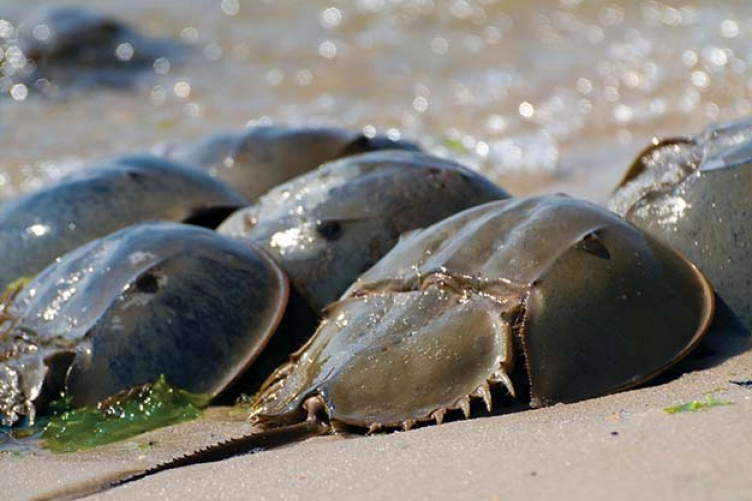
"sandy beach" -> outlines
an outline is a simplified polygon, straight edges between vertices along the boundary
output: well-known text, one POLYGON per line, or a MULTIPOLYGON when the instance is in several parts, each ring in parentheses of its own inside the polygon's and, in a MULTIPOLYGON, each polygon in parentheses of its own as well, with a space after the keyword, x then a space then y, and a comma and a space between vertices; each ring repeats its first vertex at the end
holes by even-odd
MULTIPOLYGON (((277 449, 239 456, 224 461, 172 470, 96 495, 92 499, 234 500, 459 499, 494 501, 508 499, 623 499, 744 500, 752 496, 752 436, 748 417, 752 411, 752 389, 731 382, 752 380, 752 352, 746 351, 750 339, 740 335, 715 334, 702 356, 686 360, 655 385, 577 403, 453 422, 402 432, 364 437, 356 435, 319 437, 277 449), (664 409, 691 401, 706 402, 707 397, 724 404, 702 410, 668 414, 664 409)), ((3 455, 0 459, 0 490, 7 501, 26 500, 127 471, 144 468, 218 440, 244 434, 249 425, 221 409, 214 409, 202 420, 160 430, 87 452, 64 454, 3 455)))
MULTIPOLYGON (((302 3, 202 0, 133 0, 123 3, 80 0, 83 5, 99 7, 150 34, 182 40, 195 51, 191 62, 152 72, 133 91, 89 90, 58 99, 33 95, 0 99, 0 201, 9 200, 63 176, 93 158, 150 149, 159 144, 193 140, 214 132, 262 124, 332 125, 414 139, 432 153, 459 159, 516 195, 562 192, 603 203, 636 155, 655 137, 697 133, 712 122, 750 115, 752 3, 740 1, 682 3, 545 0, 534 2, 424 2, 363 0, 351 3, 316 0, 302 3)), ((90 499, 227 500, 539 500, 752 500, 752 382, 752 345, 749 336, 716 330, 700 350, 648 386, 572 404, 507 412, 396 433, 318 437, 280 448, 166 472, 95 495, 90 499), (692 402, 719 404, 706 409, 668 414, 665 409, 692 402)), ((217 442, 250 432, 242 411, 211 407, 202 419, 162 429, 89 451, 74 453, 0 451, 0 492, 3 501, 32 500, 141 470, 217 442)), ((18 19, 44 0, 7 0, 0 5, 0 18, 18 19)))

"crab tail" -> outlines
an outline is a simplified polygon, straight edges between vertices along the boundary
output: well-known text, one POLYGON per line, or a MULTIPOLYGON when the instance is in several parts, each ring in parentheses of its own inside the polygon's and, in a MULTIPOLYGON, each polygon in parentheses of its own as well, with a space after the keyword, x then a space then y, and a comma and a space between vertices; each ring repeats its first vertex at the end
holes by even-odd
POLYGON ((329 426, 317 420, 307 420, 300 423, 278 428, 269 429, 214 444, 186 455, 175 458, 169 461, 111 483, 109 487, 115 487, 138 480, 165 471, 181 467, 224 460, 241 454, 254 453, 284 445, 298 440, 328 433, 330 430, 329 426))
POLYGON ((214 444, 186 455, 178 457, 150 468, 143 470, 124 472, 96 481, 77 485, 34 498, 34 501, 64 501, 75 500, 99 493, 169 470, 186 466, 219 461, 243 454, 254 453, 284 445, 299 440, 328 433, 332 430, 329 425, 317 419, 310 419, 303 422, 278 428, 268 429, 214 444))

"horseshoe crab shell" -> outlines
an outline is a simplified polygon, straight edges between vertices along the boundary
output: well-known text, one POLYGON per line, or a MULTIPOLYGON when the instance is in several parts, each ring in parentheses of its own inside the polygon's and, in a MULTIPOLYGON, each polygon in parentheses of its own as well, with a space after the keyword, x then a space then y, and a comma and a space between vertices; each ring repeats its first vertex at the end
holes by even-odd
POLYGON ((752 213, 752 118, 712 125, 701 134, 693 137, 657 140, 639 156, 611 198, 610 206, 627 220, 679 250, 700 267, 710 280, 721 299, 747 330, 752 329, 752 282, 750 278, 752 267, 752 242, 749 218, 752 213))
POLYGON ((65 389, 76 405, 93 404, 120 391, 153 381, 163 373, 172 385, 198 393, 217 395, 249 365, 266 345, 284 312, 288 294, 287 279, 275 263, 247 241, 225 237, 203 228, 166 222, 152 222, 130 227, 85 245, 61 258, 59 262, 45 269, 18 294, 6 313, 13 320, 0 339, 8 346, 22 346, 21 353, 0 359, 0 375, 16 374, 16 395, 0 395, 6 422, 25 410, 42 391, 43 382, 56 394, 65 389))
POLYGON ((459 409, 469 415, 471 398, 482 398, 491 409, 491 386, 502 385, 514 396, 514 370, 524 371, 533 406, 584 399, 635 386, 655 376, 688 353, 705 333, 713 313, 713 292, 707 280, 686 258, 604 209, 562 195, 494 202, 467 210, 405 238, 345 293, 340 301, 327 308, 325 318, 315 336, 265 383, 254 406, 260 421, 276 426, 305 419, 306 409, 322 405, 330 422, 375 430, 381 427, 410 427, 417 422, 432 420, 440 422, 447 411, 459 409))
POLYGON ((325 311, 325 318, 315 335, 265 382, 253 404, 255 432, 172 459, 165 463, 77 490, 80 496, 111 489, 170 469, 224 459, 234 455, 275 446, 353 426, 373 432, 385 427, 408 429, 420 422, 442 422, 447 412, 459 410, 470 418, 472 399, 481 399, 491 411, 495 387, 505 388, 511 396, 530 397, 533 406, 590 398, 634 386, 653 377, 686 355, 705 334, 714 311, 714 296, 708 280, 685 257, 600 207, 560 195, 493 202, 466 210, 425 229, 412 232, 325 311))
POLYGON ((34 70, 28 76, 29 82, 42 78, 50 80, 54 85, 65 84, 104 85, 125 87, 133 84, 136 76, 143 70, 151 69, 154 61, 160 57, 168 57, 173 64, 186 57, 188 50, 187 46, 171 40, 148 37, 126 23, 90 8, 68 5, 46 5, 32 11, 19 25, 18 38, 15 42, 33 64, 27 65, 34 70))
POLYGON ((85 169, 54 184, 23 196, 0 207, 0 254, 3 258, 0 268, 0 291, 19 277, 32 277, 59 256, 89 241, 135 223, 155 219, 215 224, 211 216, 223 215, 248 203, 244 198, 225 185, 205 174, 156 157, 143 155, 122 157, 105 163, 100 167, 85 169))
POLYGON ((168 157, 187 164, 201 167, 235 188, 250 200, 254 200, 278 185, 314 169, 324 163, 355 154, 378 150, 421 150, 416 144, 402 140, 392 140, 384 136, 368 137, 361 132, 335 128, 313 127, 257 126, 244 131, 214 134, 196 142, 167 147, 163 153, 168 157))
POLYGON ((232 215, 218 229, 219 233, 247 236, 266 250, 280 263, 295 287, 317 312, 338 298, 355 279, 391 249, 404 232, 429 225, 469 207, 509 197, 505 191, 479 175, 453 162, 416 152, 382 151, 358 155, 327 164, 317 170, 275 188, 253 206, 232 215))

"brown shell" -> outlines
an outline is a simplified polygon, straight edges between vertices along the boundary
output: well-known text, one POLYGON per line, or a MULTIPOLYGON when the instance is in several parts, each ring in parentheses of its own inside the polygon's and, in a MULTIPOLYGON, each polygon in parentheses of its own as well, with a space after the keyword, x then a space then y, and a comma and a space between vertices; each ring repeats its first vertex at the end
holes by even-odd
POLYGON ((255 200, 276 186, 315 169, 322 164, 355 154, 380 150, 399 150, 420 151, 419 145, 403 140, 391 140, 384 136, 368 137, 359 131, 322 127, 294 127, 278 126, 257 126, 237 132, 216 133, 205 137, 194 143, 181 144, 165 147, 164 155, 184 163, 199 167, 233 187, 250 200, 255 200))
POLYGON ((465 211, 421 231, 410 234, 345 293, 342 299, 326 310, 326 318, 314 337, 266 382, 254 406, 261 419, 287 423, 301 418, 301 408, 313 395, 323 401, 331 422, 363 426, 373 430, 385 425, 409 427, 416 422, 432 419, 439 421, 447 410, 460 409, 468 414, 470 398, 483 398, 490 408, 490 385, 503 384, 514 394, 510 381, 518 352, 525 366, 534 405, 594 397, 641 383, 677 361, 695 345, 707 329, 714 307, 712 290, 703 275, 683 257, 602 208, 567 197, 553 196, 494 202, 465 211))

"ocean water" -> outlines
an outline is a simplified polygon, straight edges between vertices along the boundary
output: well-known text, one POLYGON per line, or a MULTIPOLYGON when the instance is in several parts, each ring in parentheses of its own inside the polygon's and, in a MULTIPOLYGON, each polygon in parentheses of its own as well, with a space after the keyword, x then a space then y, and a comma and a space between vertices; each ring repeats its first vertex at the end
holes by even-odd
MULTIPOLYGON (((91 6, 131 23, 148 34, 179 39, 192 46, 194 54, 186 63, 155 66, 133 90, 85 89, 56 98, 7 94, 0 102, 0 199, 8 199, 76 169, 88 159, 149 148, 160 143, 189 140, 214 131, 236 129, 260 123, 323 124, 361 129, 416 139, 436 154, 459 158, 517 194, 564 191, 602 201, 631 161, 653 136, 671 136, 697 132, 710 122, 735 118, 752 112, 752 3, 744 0, 683 2, 575 0, 434 0, 275 1, 271 0, 80 0, 79 4, 91 6)), ((0 18, 12 24, 44 1, 0 0, 0 18)))

